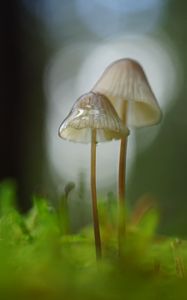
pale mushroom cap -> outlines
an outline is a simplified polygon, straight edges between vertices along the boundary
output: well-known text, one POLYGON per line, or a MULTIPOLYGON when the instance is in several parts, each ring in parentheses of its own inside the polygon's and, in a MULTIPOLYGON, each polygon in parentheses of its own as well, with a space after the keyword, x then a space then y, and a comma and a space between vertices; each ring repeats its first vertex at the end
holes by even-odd
POLYGON ((86 94, 85 94, 78 99, 73 106, 69 114, 65 120, 64 120, 59 129, 59 135, 61 138, 76 142, 85 143, 91 142, 91 133, 93 129, 96 129, 96 142, 101 142, 108 141, 114 139, 120 139, 124 136, 127 136, 129 132, 127 128, 123 125, 115 110, 109 100, 105 96, 97 94, 91 92, 86 94))
POLYGON ((155 96, 149 84, 146 76, 143 69, 139 63, 132 59, 124 58, 126 59, 121 59, 114 62, 107 67, 102 75, 95 85, 92 90, 93 92, 102 94, 106 96, 111 102, 116 110, 120 118, 125 121, 128 126, 141 127, 152 125, 160 122, 162 114, 155 96), (126 102, 127 106, 123 103, 126 102))

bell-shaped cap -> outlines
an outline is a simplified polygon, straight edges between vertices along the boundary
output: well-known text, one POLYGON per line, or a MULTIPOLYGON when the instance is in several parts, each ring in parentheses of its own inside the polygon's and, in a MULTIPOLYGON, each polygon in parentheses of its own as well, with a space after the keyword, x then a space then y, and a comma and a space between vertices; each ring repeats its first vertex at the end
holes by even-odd
POLYGON ((76 142, 85 143, 91 142, 91 134, 93 129, 96 129, 96 142, 101 142, 108 141, 114 139, 121 139, 122 136, 126 136, 129 132, 127 128, 123 125, 114 108, 106 96, 90 92, 83 95, 76 101, 66 119, 64 120, 59 129, 59 135, 61 138, 76 142))
POLYGON ((127 125, 137 127, 142 127, 156 124, 160 121, 162 114, 155 96, 149 84, 146 76, 140 64, 132 59, 125 58, 116 61, 111 64, 107 67, 102 75, 92 90, 93 92, 102 94, 106 96, 111 102, 116 110, 120 118, 125 121, 127 125))

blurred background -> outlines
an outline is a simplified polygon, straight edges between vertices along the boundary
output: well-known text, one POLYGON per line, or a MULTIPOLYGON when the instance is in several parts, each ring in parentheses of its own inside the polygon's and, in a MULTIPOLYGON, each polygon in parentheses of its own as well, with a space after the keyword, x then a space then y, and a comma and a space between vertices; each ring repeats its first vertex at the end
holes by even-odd
MULTIPOLYGON (((91 89, 107 65, 119 58, 128 57, 136 59, 142 64, 163 112, 162 122, 156 126, 131 131, 129 138, 127 162, 127 203, 132 209, 138 200, 147 197, 157 202, 161 213, 159 231, 165 234, 187 236, 187 116, 186 86, 185 79, 187 68, 187 4, 185 0, 115 0, 71 0, 16 0, 11 2, 5 2, 1 10, 1 87, 0 130, 1 145, 0 150, 0 181, 10 178, 16 181, 20 210, 25 211, 30 207, 32 195, 37 194, 48 197, 54 202, 63 192, 68 183, 70 188, 74 187, 71 196, 71 208, 75 226, 80 226, 89 219, 83 210, 89 203, 89 170, 90 146, 71 143, 58 138, 58 127, 69 112, 75 100, 82 94, 91 89)), ((97 169, 98 193, 102 199, 115 199, 116 193, 119 142, 98 145, 97 169)))

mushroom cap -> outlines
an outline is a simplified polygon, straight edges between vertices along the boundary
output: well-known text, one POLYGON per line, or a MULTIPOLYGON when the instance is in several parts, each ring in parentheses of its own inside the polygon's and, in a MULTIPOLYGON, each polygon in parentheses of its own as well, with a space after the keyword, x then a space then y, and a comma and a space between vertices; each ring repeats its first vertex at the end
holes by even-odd
POLYGON ((129 132, 127 128, 123 125, 114 108, 106 96, 91 92, 83 95, 76 101, 71 110, 69 114, 66 118, 62 123, 59 129, 59 135, 61 138, 76 142, 85 143, 91 142, 91 134, 93 129, 96 129, 96 142, 101 142, 108 141, 114 139, 121 139, 122 136, 126 136, 129 132))
POLYGON ((162 114, 155 96, 150 86, 144 71, 140 64, 136 61, 128 58, 124 58, 116 61, 111 64, 107 67, 102 75, 93 88, 92 91, 106 96, 110 100, 117 112, 120 118, 124 121, 126 120, 126 124, 130 126, 138 127, 142 127, 146 126, 153 125, 160 122, 162 114), (123 103, 126 102, 127 106, 123 103))

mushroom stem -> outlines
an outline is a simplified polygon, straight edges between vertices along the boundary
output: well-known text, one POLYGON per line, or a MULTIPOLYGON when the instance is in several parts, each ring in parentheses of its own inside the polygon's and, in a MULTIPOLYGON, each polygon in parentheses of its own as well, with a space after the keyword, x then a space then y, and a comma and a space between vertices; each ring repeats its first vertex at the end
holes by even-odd
MULTIPOLYGON (((125 211, 125 202, 126 182, 126 166, 127 146, 127 137, 125 136, 121 138, 120 148, 119 163, 119 172, 118 177, 119 175, 118 182, 118 247, 119 255, 121 255, 122 250, 122 246, 125 235, 126 230, 125 211)), ((122 105, 122 113, 123 111, 122 118, 123 124, 127 124, 127 114, 128 104, 125 100, 122 105)))
POLYGON ((92 129, 91 148, 91 184, 92 204, 92 210, 93 218, 94 230, 95 242, 96 254, 96 258, 99 259, 101 258, 101 242, 99 225, 99 221, 97 203, 96 183, 96 129, 92 129))
POLYGON ((123 137, 121 140, 120 148, 119 165, 119 187, 118 185, 119 193, 119 205, 123 207, 125 203, 125 194, 126 188, 125 190, 126 172, 126 162, 127 144, 127 137, 123 137))
POLYGON ((119 166, 118 193, 118 240, 118 248, 119 254, 121 257, 122 250, 122 246, 124 239, 126 230, 125 211, 125 197, 126 183, 125 185, 126 179, 126 164, 127 144, 127 137, 125 137, 121 139, 120 149, 119 166))

